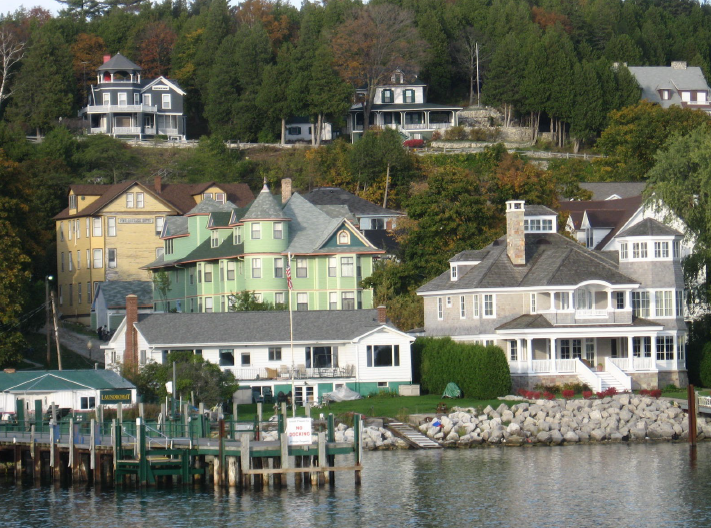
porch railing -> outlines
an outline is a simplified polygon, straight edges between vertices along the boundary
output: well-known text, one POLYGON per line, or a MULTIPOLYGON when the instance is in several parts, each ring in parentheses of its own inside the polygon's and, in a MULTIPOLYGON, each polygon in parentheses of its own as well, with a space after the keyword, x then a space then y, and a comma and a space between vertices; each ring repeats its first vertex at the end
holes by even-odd
MULTIPOLYGON (((290 367, 285 369, 248 367, 222 367, 224 370, 232 372, 237 380, 287 380, 292 378, 292 372, 290 367)), ((293 379, 328 378, 354 377, 355 369, 353 365, 349 365, 342 367, 334 367, 308 368, 296 366, 293 371, 293 379)))
POLYGON ((545 373, 551 371, 552 364, 552 360, 532 360, 533 373, 545 373))
POLYGON ((580 358, 576 358, 575 363, 576 369, 576 373, 581 380, 585 383, 589 385, 594 392, 600 392, 602 389, 602 381, 580 358))
POLYGON ((556 368, 559 373, 576 373, 576 363, 577 359, 557 359, 556 362, 556 368))
POLYGON ((634 357, 633 362, 634 370, 641 371, 653 371, 657 370, 656 365, 654 358, 650 357, 643 357, 645 358, 638 357, 634 357))
POLYGON ((434 123, 430 122, 429 128, 434 129, 444 129, 453 126, 452 123, 448 122, 438 123, 434 123))
POLYGON ((576 320, 578 318, 605 318, 609 315, 607 310, 591 309, 579 309, 575 311, 576 320))
POLYGON ((626 391, 631 391, 632 387, 632 381, 631 377, 621 370, 612 360, 613 358, 605 357, 605 371, 613 376, 616 380, 619 383, 623 386, 626 391))
POLYGON ((115 134, 141 134, 141 128, 139 127, 114 127, 112 131, 115 134))
POLYGON ((630 359, 628 358, 609 358, 610 363, 611 362, 621 370, 624 371, 630 370, 630 359))

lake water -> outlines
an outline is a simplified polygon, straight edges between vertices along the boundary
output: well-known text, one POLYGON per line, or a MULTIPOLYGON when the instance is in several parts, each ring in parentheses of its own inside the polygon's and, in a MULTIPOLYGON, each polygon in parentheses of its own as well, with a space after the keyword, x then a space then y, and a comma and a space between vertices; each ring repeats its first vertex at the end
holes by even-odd
POLYGON ((693 458, 688 444, 625 444, 519 448, 489 448, 458 450, 365 452, 362 487, 355 488, 352 473, 337 473, 336 488, 294 489, 290 482, 288 490, 248 492, 176 487, 143 491, 99 490, 81 485, 68 488, 19 486, 10 483, 0 484, 0 524, 4 527, 111 527, 130 528, 247 526, 252 527, 457 527, 676 527, 711 526, 711 443, 700 443, 693 458))

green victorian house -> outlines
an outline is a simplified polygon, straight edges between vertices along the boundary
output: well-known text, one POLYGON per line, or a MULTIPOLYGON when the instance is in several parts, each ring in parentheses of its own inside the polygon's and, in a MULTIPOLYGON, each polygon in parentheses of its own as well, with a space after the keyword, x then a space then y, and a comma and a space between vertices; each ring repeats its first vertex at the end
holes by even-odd
POLYGON ((295 310, 356 310, 373 308, 372 290, 360 288, 361 280, 372 274, 374 260, 384 252, 372 245, 338 209, 319 207, 310 203, 297 193, 293 194, 283 206, 271 193, 266 185, 249 206, 240 208, 233 204, 204 200, 184 216, 167 217, 163 228, 164 254, 145 267, 162 279, 163 287, 154 288, 154 311, 203 312, 230 312, 231 297, 238 292, 254 291, 259 302, 268 302, 285 308, 290 301, 287 275, 290 270, 292 282, 291 301, 295 310))

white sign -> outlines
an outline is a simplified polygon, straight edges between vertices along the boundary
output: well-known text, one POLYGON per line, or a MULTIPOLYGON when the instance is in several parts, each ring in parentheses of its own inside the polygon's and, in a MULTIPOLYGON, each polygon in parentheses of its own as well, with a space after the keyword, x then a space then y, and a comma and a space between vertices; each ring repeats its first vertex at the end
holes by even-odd
POLYGON ((152 224, 153 222, 153 218, 119 218, 119 224, 152 224))
POLYGON ((287 418, 286 432, 288 439, 288 445, 292 446, 299 445, 311 445, 312 422, 312 418, 287 418))

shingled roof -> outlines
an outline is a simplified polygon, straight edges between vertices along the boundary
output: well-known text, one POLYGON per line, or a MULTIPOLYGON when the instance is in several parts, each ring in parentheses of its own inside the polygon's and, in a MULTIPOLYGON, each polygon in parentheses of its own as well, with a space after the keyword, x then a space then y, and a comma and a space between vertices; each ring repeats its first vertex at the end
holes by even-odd
POLYGON ((135 385, 123 378, 115 372, 110 370, 100 370, 89 369, 85 370, 35 371, 0 372, 0 391, 16 392, 31 391, 52 391, 98 389, 134 389, 135 385))
POLYGON ((618 237, 628 237, 661 236, 683 236, 683 234, 676 230, 668 226, 667 226, 652 218, 646 218, 637 224, 625 230, 618 235, 618 237))
POLYGON ((143 69, 141 67, 131 61, 120 53, 118 53, 111 58, 111 59, 99 66, 98 71, 110 71, 127 70, 140 71, 143 69))
MULTIPOLYGON (((467 268, 456 281, 452 281, 448 271, 419 288, 418 293, 468 289, 490 289, 551 286, 573 286, 587 280, 599 280, 615 285, 637 284, 637 281, 619 272, 616 265, 608 258, 595 251, 588 250, 577 243, 557 233, 533 233, 525 235, 526 264, 522 266, 514 266, 506 253, 506 237, 502 237, 478 252, 481 257, 481 263, 467 268)), ((473 258, 466 260, 478 260, 473 258)))
POLYGON ((364 216, 405 216, 401 212, 381 207, 340 188, 334 187, 323 187, 314 189, 303 196, 305 200, 317 206, 328 205, 341 205, 346 206, 351 213, 357 217, 364 216))
MULTIPOLYGON (((290 339, 289 313, 285 311, 261 311, 257 312, 196 313, 182 313, 152 314, 140 317, 136 327, 151 346, 171 345, 176 344, 197 345, 204 344, 209 345, 245 343, 288 343, 290 339)), ((387 326, 394 329, 390 323, 384 325, 378 322, 377 309, 347 311, 340 310, 326 311, 293 311, 294 342, 350 341, 382 326, 387 326)))
POLYGON ((642 198, 640 194, 626 198, 611 200, 587 201, 560 201, 559 210, 564 213, 568 213, 575 229, 579 231, 582 227, 582 221, 586 214, 592 227, 612 229, 596 246, 595 249, 603 249, 612 238, 616 236, 632 217, 642 206, 642 198))
POLYGON ((153 307, 153 285, 151 281, 137 281, 110 281, 104 282, 99 285, 100 290, 103 295, 107 308, 125 308, 127 295, 133 294, 137 296, 139 307, 153 307))
POLYGON ((209 188, 214 186, 218 187, 226 193, 226 197, 232 208, 245 206, 254 200, 254 196, 248 185, 243 183, 233 183, 229 184, 210 182, 195 184, 173 184, 148 186, 138 181, 128 181, 113 185, 71 185, 69 190, 78 196, 100 196, 96 200, 84 208, 77 214, 70 214, 68 207, 53 218, 57 220, 95 215, 108 204, 134 185, 139 185, 142 191, 174 208, 177 214, 186 214, 198 205, 195 198, 209 188))

